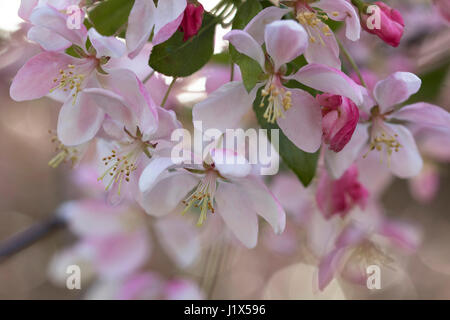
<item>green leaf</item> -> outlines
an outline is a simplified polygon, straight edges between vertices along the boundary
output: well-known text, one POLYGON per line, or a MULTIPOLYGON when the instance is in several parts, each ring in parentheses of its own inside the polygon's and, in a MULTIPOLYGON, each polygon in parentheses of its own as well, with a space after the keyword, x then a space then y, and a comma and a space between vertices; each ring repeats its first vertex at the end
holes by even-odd
POLYGON ((213 54, 214 48, 214 41, 215 27, 218 21, 215 17, 205 13, 202 26, 197 35, 183 42, 183 33, 178 31, 167 41, 158 45, 153 48, 149 61, 149 65, 156 71, 168 76, 179 77, 185 77, 190 75, 202 68, 209 61, 213 54))
MULTIPOLYGON (((240 68, 243 81, 245 88, 249 92, 253 89, 258 81, 260 76, 263 71, 258 63, 249 57, 240 53, 230 44, 230 52, 233 62, 237 64, 240 68)), ((253 17, 261 11, 262 7, 259 1, 253 0, 248 0, 242 4, 237 11, 234 19, 232 25, 232 29, 243 29, 253 17)))
POLYGON ((265 110, 267 106, 267 98, 263 107, 260 107, 261 99, 261 89, 260 89, 254 102, 253 107, 260 125, 264 129, 268 130, 269 139, 271 139, 271 129, 279 129, 279 149, 278 151, 283 161, 296 175, 305 187, 309 185, 313 179, 316 173, 317 165, 320 151, 313 153, 308 153, 301 150, 294 145, 283 133, 277 124, 269 124, 263 116, 265 110))
POLYGON ((95 29, 101 34, 107 36, 111 36, 115 34, 122 27, 126 25, 130 12, 134 4, 134 0, 107 0, 102 2, 98 5, 88 14, 91 21, 94 25, 95 29))

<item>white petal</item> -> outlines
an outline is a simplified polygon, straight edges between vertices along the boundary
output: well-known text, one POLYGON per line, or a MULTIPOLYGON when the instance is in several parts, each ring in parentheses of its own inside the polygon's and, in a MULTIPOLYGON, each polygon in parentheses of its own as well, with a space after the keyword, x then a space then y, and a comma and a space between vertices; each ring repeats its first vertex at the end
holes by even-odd
POLYGON ((240 30, 232 30, 223 37, 223 39, 229 41, 236 49, 236 50, 258 62, 262 69, 265 70, 265 58, 264 53, 261 47, 247 32, 240 30))
POLYGON ((283 16, 291 11, 290 9, 282 9, 274 6, 270 6, 259 12, 247 25, 243 30, 248 33, 255 39, 258 44, 262 45, 264 42, 264 33, 266 25, 274 21, 280 20, 283 16))

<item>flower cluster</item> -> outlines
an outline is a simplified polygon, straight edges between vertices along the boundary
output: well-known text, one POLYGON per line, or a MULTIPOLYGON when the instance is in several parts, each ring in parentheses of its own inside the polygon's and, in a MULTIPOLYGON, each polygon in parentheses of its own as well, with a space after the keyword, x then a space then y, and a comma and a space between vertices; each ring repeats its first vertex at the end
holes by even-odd
MULTIPOLYGON (((10 87, 10 96, 17 101, 32 100, 47 96, 62 103, 53 140, 57 145, 57 154, 49 163, 53 168, 69 160, 74 167, 90 165, 89 183, 82 183, 82 189, 95 189, 95 197, 65 204, 60 211, 80 241, 55 259, 53 269, 67 261, 79 261, 104 281, 114 281, 110 294, 113 298, 202 298, 204 294, 187 280, 166 280, 145 269, 154 237, 181 268, 191 265, 200 251, 200 240, 203 229, 214 228, 214 232, 201 238, 214 243, 220 239, 233 246, 233 236, 249 249, 257 246, 260 218, 264 219, 279 238, 295 231, 299 225, 306 229, 307 246, 314 257, 311 262, 318 267, 318 284, 321 291, 338 275, 352 282, 365 285, 366 267, 370 265, 392 265, 394 261, 378 239, 382 238, 400 249, 414 250, 418 245, 418 234, 411 226, 386 218, 379 206, 380 178, 393 176, 409 179, 420 175, 424 167, 416 140, 417 133, 428 132, 431 137, 443 140, 446 149, 450 138, 450 114, 442 108, 425 102, 410 103, 410 97, 419 91, 422 79, 408 71, 397 71, 374 81, 358 69, 345 44, 359 42, 365 32, 396 48, 401 43, 405 26, 401 13, 380 1, 370 5, 360 0, 291 0, 263 6, 257 1, 219 1, 216 7, 206 10, 197 0, 135 0, 133 5, 118 9, 128 19, 111 29, 100 19, 102 10, 108 13, 108 2, 82 1, 22 0, 19 15, 29 24, 28 39, 40 45, 41 52, 29 60, 17 73, 10 87), (300 179, 304 186, 292 187, 292 176, 282 173, 289 182, 275 179, 268 188, 259 172, 260 163, 251 162, 254 148, 227 143, 229 130, 248 128, 254 114, 261 128, 281 131, 270 137, 279 157, 300 179), (186 112, 175 107, 175 93, 196 77, 207 76, 206 94, 192 106, 193 127, 186 119, 186 112), (231 61, 231 70, 202 68, 212 59, 215 24, 234 26, 223 38, 230 47, 220 54, 231 61), (210 145, 183 146, 184 156, 181 161, 173 156, 176 145, 173 136, 185 127, 199 131, 210 145), (81 22, 78 28, 68 28, 69 6, 80 8, 81 22), (354 73, 341 63, 346 57, 354 73), (193 230, 192 217, 201 228, 193 230)), ((434 1, 442 15, 448 19, 448 1, 434 1)))

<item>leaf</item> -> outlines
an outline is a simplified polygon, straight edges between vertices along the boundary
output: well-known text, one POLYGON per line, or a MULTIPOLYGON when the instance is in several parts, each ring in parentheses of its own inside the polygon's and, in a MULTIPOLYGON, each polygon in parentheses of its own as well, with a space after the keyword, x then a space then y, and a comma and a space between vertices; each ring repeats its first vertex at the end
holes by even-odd
POLYGON ((168 76, 179 77, 185 77, 190 75, 202 68, 209 61, 213 54, 214 48, 214 41, 215 27, 218 21, 215 17, 205 13, 202 26, 197 35, 183 42, 183 33, 178 31, 167 41, 158 45, 153 48, 149 61, 149 65, 156 71, 168 76))
POLYGON ((294 145, 283 133, 277 124, 270 124, 264 119, 263 114, 267 105, 267 98, 263 107, 260 107, 261 99, 261 89, 260 89, 254 102, 253 106, 254 112, 255 112, 259 123, 262 128, 268 130, 269 139, 271 139, 271 129, 279 129, 279 149, 278 151, 283 161, 296 175, 305 187, 309 185, 314 177, 316 172, 320 150, 315 153, 308 153, 301 150, 294 145))
POLYGON ((97 5, 93 10, 88 13, 89 17, 95 28, 99 33, 106 36, 110 36, 115 35, 117 31, 121 28, 126 25, 131 10, 134 4, 134 0, 106 0, 97 5))
MULTIPOLYGON (((230 53, 233 62, 237 64, 240 68, 243 81, 245 88, 249 92, 253 89, 258 81, 260 76, 263 71, 258 63, 249 57, 245 55, 240 53, 230 44, 230 53)), ((236 15, 233 21, 232 28, 235 29, 243 29, 253 17, 261 11, 262 7, 259 1, 252 0, 248 0, 241 5, 237 11, 236 15)))

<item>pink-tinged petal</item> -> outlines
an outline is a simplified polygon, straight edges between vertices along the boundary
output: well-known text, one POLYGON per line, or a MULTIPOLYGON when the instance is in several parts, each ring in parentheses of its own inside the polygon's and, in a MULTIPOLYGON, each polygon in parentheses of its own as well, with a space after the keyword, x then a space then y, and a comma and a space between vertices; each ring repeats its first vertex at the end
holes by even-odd
POLYGON ((286 20, 282 21, 276 21, 266 26, 265 33, 265 41, 267 52, 273 60, 275 71, 278 71, 281 66, 293 60, 300 55, 304 53, 308 45, 308 36, 304 28, 298 23, 291 20, 286 20))
POLYGON ((232 150, 228 149, 211 149, 210 154, 214 163, 215 167, 220 173, 222 175, 227 178, 240 178, 245 177, 250 174, 252 167, 244 156, 238 154, 232 150))
POLYGON ((349 143, 339 152, 335 152, 329 149, 325 149, 325 163, 327 168, 329 172, 333 178, 337 179, 341 177, 344 173, 351 165, 357 158, 360 154, 362 150, 364 145, 368 144, 369 135, 367 125, 363 125, 359 124, 356 129, 349 143))
POLYGON ((380 112, 383 113, 390 111, 394 106, 405 101, 419 90, 421 85, 421 79, 412 73, 406 72, 395 72, 385 79, 380 81, 375 85, 374 92, 374 96, 380 108, 380 112))
POLYGON ((265 58, 264 53, 261 47, 251 35, 244 31, 240 30, 232 30, 223 37, 223 39, 229 41, 236 49, 236 50, 258 62, 262 69, 265 70, 265 58))
POLYGON ((353 246, 355 246, 365 239, 368 235, 368 229, 362 226, 355 223, 352 223, 346 227, 339 235, 336 240, 335 244, 336 248, 341 249, 353 246))
POLYGON ((14 79, 10 88, 10 95, 13 100, 18 101, 31 100, 43 97, 49 93, 51 89, 55 86, 54 79, 60 76, 59 70, 66 69, 69 64, 73 64, 76 59, 62 53, 48 52, 43 52, 30 59, 18 72, 14 79))
POLYGON ((423 165, 423 161, 416 144, 413 136, 407 128, 401 125, 386 124, 386 125, 396 137, 397 142, 401 145, 397 152, 393 152, 390 158, 390 164, 388 164, 390 169, 393 174, 401 178, 409 178, 418 175, 422 169, 423 165))
POLYGON ((130 58, 134 58, 144 46, 149 39, 153 28, 157 20, 156 13, 156 8, 154 2, 150 0, 135 0, 134 4, 128 19, 128 25, 126 35, 126 44, 130 58))
POLYGON ((288 89, 291 91, 292 107, 285 112, 285 118, 281 117, 277 119, 277 122, 284 134, 299 148, 307 152, 314 152, 318 150, 321 144, 322 138, 322 117, 320 107, 316 100, 308 93, 300 89, 288 89))
POLYGON ((86 142, 92 139, 97 133, 101 126, 105 116, 105 114, 102 110, 98 108, 94 100, 88 95, 83 92, 80 92, 77 97, 75 105, 71 99, 65 102, 60 111, 57 126, 58 139, 66 146, 75 146, 86 142))
POLYGON ((203 293, 196 283, 186 279, 176 279, 171 281, 166 288, 165 292, 167 300, 202 300, 205 298, 203 293))
POLYGON ((157 140, 163 139, 166 140, 170 140, 172 132, 176 129, 181 128, 182 124, 178 121, 176 117, 176 113, 172 110, 167 110, 157 106, 158 118, 158 129, 152 137, 152 139, 157 140))
POLYGON ((88 32, 88 36, 92 44, 96 51, 96 58, 100 58, 104 56, 116 58, 120 58, 125 54, 126 50, 125 44, 116 38, 111 36, 112 37, 107 37, 100 35, 94 28, 90 28, 88 32))
POLYGON ((251 108, 257 92, 254 90, 249 94, 241 82, 229 82, 209 95, 206 99, 196 104, 193 109, 193 121, 201 121, 204 130, 212 128, 217 129, 224 132, 228 129, 234 129, 239 127, 243 117, 251 108))
POLYGON ((137 121, 132 113, 121 96, 111 91, 99 88, 88 88, 83 91, 83 94, 87 96, 100 108, 114 120, 121 122, 130 132, 134 132, 136 130, 135 126, 137 121))
POLYGON ((180 268, 185 268, 193 264, 198 257, 201 251, 201 245, 199 235, 195 226, 189 220, 184 217, 173 215, 175 216, 169 216, 158 220, 155 224, 155 230, 157 234, 160 245, 163 247, 170 258, 175 261, 180 268))
MULTIPOLYGON (((131 70, 123 69, 116 69, 110 71, 108 75, 101 77, 101 82, 105 88, 121 96, 127 106, 132 112, 134 117, 137 121, 134 126, 138 125, 141 131, 144 135, 150 135, 156 132, 158 125, 158 115, 154 101, 152 99, 142 83, 131 70)), ((136 128, 135 128, 131 132, 135 132, 136 128)))
POLYGON ((248 204, 248 201, 240 188, 233 184, 224 182, 219 185, 215 198, 216 202, 216 211, 222 218, 227 226, 232 232, 246 247, 251 248, 255 247, 257 243, 258 233, 258 222, 257 215, 248 204))
POLYGON ((44 27, 34 26, 28 31, 27 36, 29 40, 38 43, 44 50, 49 51, 62 51, 70 47, 72 43, 61 36, 44 27))
POLYGON ((177 19, 167 24, 163 27, 156 33, 155 34, 152 40, 152 44, 155 45, 159 44, 168 40, 178 29, 183 19, 183 13, 181 13, 177 19))
POLYGON ((355 104, 360 105, 363 103, 362 93, 359 85, 358 85, 344 73, 336 69, 324 65, 316 64, 310 64, 300 69, 295 75, 289 77, 307 86, 323 92, 344 96, 352 100, 355 104))
POLYGON ((312 6, 316 7, 321 9, 327 13, 329 18, 336 21, 345 21, 346 25, 346 37, 352 41, 356 41, 360 38, 361 26, 359 16, 357 12, 353 6, 348 1, 344 0, 319 0, 321 1, 312 4, 312 6), (337 15, 334 14, 337 13, 337 15))
POLYGON ((304 55, 308 63, 314 63, 323 64, 336 69, 341 70, 341 61, 339 57, 339 46, 333 33, 332 35, 328 36, 322 36, 324 44, 319 41, 312 42, 310 41, 304 55))
POLYGON ((255 176, 250 176, 246 178, 238 180, 235 183, 242 187, 241 193, 245 195, 249 202, 249 206, 259 215, 265 219, 272 227, 276 235, 277 234, 281 234, 285 230, 286 224, 286 214, 280 203, 261 180, 255 176))
POLYGON ((421 235, 419 230, 408 224, 402 222, 396 221, 385 221, 380 227, 378 233, 387 237, 397 246, 401 249, 409 252, 413 252, 417 250, 420 244, 421 240, 421 235))
POLYGON ((144 193, 152 189, 155 185, 158 179, 165 171, 174 165, 174 164, 171 158, 160 157, 162 158, 156 158, 152 160, 142 172, 139 181, 139 188, 142 193, 144 193))
POLYGON ((70 42, 77 45, 82 48, 84 48, 87 34, 87 30, 83 24, 81 24, 80 29, 69 29, 67 26, 67 22, 68 16, 60 12, 56 9, 52 7, 48 6, 39 6, 31 13, 30 20, 34 25, 44 27, 64 38, 70 42))
POLYGON ((26 21, 29 20, 30 15, 33 10, 38 4, 39 0, 21 0, 21 2, 18 13, 19 17, 26 21))
POLYGON ((63 212, 68 218, 70 230, 81 237, 98 236, 107 236, 119 233, 127 230, 123 222, 124 213, 128 214, 127 209, 122 206, 109 206, 102 200, 84 200, 82 201, 75 201, 67 203, 62 207, 63 212))
POLYGON ((430 128, 442 127, 446 129, 450 129, 450 113, 444 109, 438 106, 422 102, 421 102, 405 106, 391 116, 397 119, 407 121, 421 126, 432 127, 430 128))
MULTIPOLYGON (((185 9, 187 5, 187 0, 166 0, 164 1, 159 1, 158 3, 157 10, 154 33, 156 35, 165 27, 176 20, 178 20, 180 16, 182 16, 185 9)), ((174 25, 171 26, 172 30, 175 25, 174 25)))
POLYGON ((322 292, 325 289, 339 271, 342 266, 345 250, 335 249, 322 259, 319 265, 318 279, 319 281, 319 288, 322 292))
POLYGON ((175 210, 181 202, 195 186, 199 184, 199 179, 190 173, 178 172, 169 172, 161 175, 154 186, 154 187, 143 193, 140 202, 141 205, 148 214, 157 217, 163 216, 175 210))
POLYGON ((270 6, 259 12, 247 25, 244 29, 244 31, 251 35, 256 41, 261 46, 264 42, 264 36, 266 25, 278 20, 281 20, 282 17, 291 11, 290 9, 284 9, 272 6, 270 6))
POLYGON ((151 252, 151 242, 145 229, 144 230, 129 233, 122 233, 107 237, 96 237, 88 240, 95 249, 95 265, 99 274, 103 277, 114 279, 120 277, 125 276, 135 271, 145 263, 149 257, 151 252))

